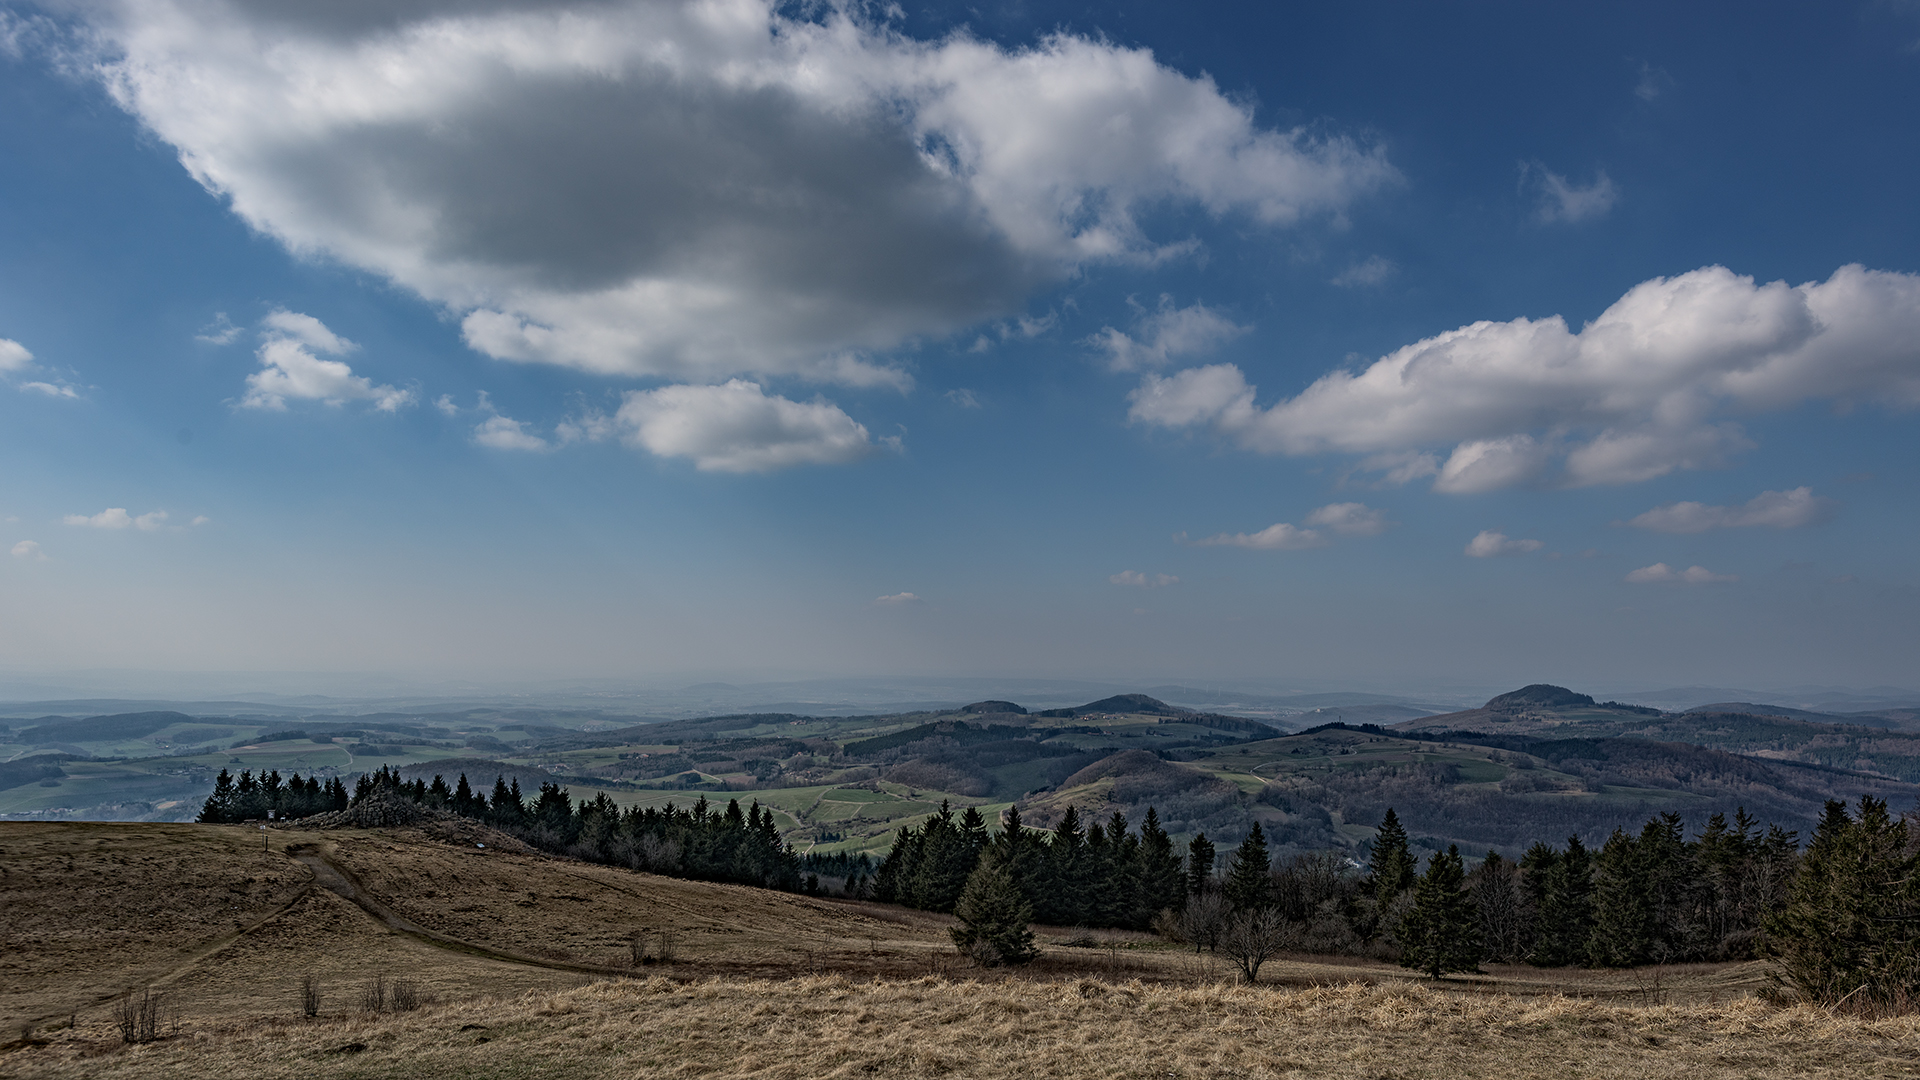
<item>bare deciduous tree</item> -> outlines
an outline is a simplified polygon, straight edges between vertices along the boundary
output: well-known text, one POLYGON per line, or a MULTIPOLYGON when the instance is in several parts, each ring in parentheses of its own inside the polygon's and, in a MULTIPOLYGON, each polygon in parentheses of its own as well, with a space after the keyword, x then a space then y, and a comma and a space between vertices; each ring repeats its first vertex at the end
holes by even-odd
POLYGON ((1219 940, 1218 951, 1227 956, 1249 983, 1256 982, 1259 968, 1269 959, 1290 947, 1298 936, 1299 927, 1270 907, 1238 912, 1229 918, 1219 940))

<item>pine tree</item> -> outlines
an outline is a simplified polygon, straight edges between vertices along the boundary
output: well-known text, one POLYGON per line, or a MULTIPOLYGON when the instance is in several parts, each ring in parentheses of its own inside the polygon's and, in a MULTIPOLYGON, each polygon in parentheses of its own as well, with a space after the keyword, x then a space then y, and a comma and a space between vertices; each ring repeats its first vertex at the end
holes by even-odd
POLYGON ((1037 920, 1056 925, 1077 925, 1085 920, 1085 836, 1075 807, 1069 806, 1052 831, 1047 848, 1039 899, 1035 906, 1037 920))
POLYGON ((1593 923, 1592 872, 1589 854, 1576 835, 1569 838, 1566 851, 1556 855, 1546 875, 1536 922, 1537 930, 1530 962, 1537 966, 1554 967, 1585 962, 1593 923))
POLYGON ((216 779, 214 788, 196 820, 202 823, 223 823, 236 820, 233 816, 235 796, 234 781, 227 769, 222 768, 216 779))
POLYGON ((955 945, 984 965, 1025 963, 1037 956, 1032 930, 1033 910, 1007 870, 999 852, 989 849, 968 879, 954 910, 963 926, 949 931, 955 945))
POLYGON ((1411 852, 1407 835, 1394 810, 1388 807, 1374 837, 1369 863, 1369 883, 1379 911, 1385 912, 1401 892, 1413 886, 1417 873, 1417 864, 1411 852))
POLYGON ((1640 843, 1617 828, 1605 843, 1595 861, 1593 900, 1593 928, 1587 945, 1587 962, 1594 967, 1632 967, 1648 962, 1653 943, 1653 911, 1650 885, 1643 863, 1640 843))
POLYGON ((1236 850, 1229 863, 1224 890, 1230 906, 1238 912, 1266 907, 1270 899, 1270 860, 1264 833, 1256 821, 1247 836, 1236 850))
POLYGON ((1416 885, 1414 904, 1397 930, 1402 949, 1401 965, 1420 970, 1436 980, 1446 973, 1477 971, 1482 949, 1478 933, 1478 918, 1473 902, 1464 889, 1464 866, 1456 845, 1443 854, 1436 853, 1416 885))
POLYGON ((1150 806, 1146 812, 1140 829, 1138 878, 1140 904, 1148 920, 1164 911, 1179 912, 1185 904, 1186 890, 1180 861, 1170 837, 1161 826, 1155 808, 1150 806))
POLYGON ((1217 859, 1216 847, 1203 832, 1196 835, 1189 843, 1186 871, 1186 883, 1189 893, 1198 894, 1205 891, 1211 881, 1214 868, 1217 859))
POLYGON ((1920 997, 1920 857, 1912 852, 1907 824, 1890 816, 1884 801, 1862 796, 1857 817, 1848 818, 1844 804, 1829 802, 1783 909, 1770 921, 1771 949, 1781 965, 1781 979, 1809 1000, 1827 1005, 1849 1000, 1864 1005, 1897 1005, 1920 997))

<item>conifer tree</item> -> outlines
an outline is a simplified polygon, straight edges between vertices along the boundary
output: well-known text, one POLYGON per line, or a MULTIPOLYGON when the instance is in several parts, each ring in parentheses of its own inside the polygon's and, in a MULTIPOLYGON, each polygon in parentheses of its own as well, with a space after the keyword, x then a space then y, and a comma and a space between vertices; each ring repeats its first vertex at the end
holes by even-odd
POLYGON ((1235 851, 1229 863, 1224 889, 1229 904, 1237 911, 1254 910, 1268 905, 1270 898, 1270 861, 1266 840, 1259 824, 1255 822, 1247 836, 1235 851))
POLYGON ((1374 837, 1369 863, 1369 881, 1378 909, 1384 913, 1403 890, 1413 887, 1418 870, 1417 864, 1411 852, 1407 835, 1394 810, 1388 807, 1374 837))
POLYGON ((1035 904, 1037 920, 1057 925, 1076 925, 1085 920, 1085 838, 1076 808, 1070 805, 1052 831, 1047 848, 1039 901, 1035 904))
POLYGON ((1620 829, 1614 830, 1594 861, 1593 926, 1587 945, 1587 962, 1593 967, 1630 967, 1646 963, 1653 945, 1653 915, 1650 885, 1642 860, 1640 843, 1620 829))
POLYGON ((1217 857, 1215 844, 1202 831, 1189 842, 1186 872, 1186 882, 1189 893, 1198 894, 1205 891, 1211 881, 1217 857))
POLYGON ((1850 818, 1843 804, 1830 800, 1783 908, 1770 922, 1772 950, 1781 965, 1781 978, 1806 998, 1823 1005, 1855 1000, 1863 1005, 1898 1005, 1920 998, 1920 857, 1913 853, 1906 822, 1891 818, 1884 801, 1863 795, 1857 816, 1850 818))
POLYGON ((1537 930, 1531 962, 1537 966, 1556 967, 1583 962, 1587 956, 1593 921, 1592 872, 1589 854, 1577 836, 1569 836, 1566 851, 1557 854, 1547 874, 1537 918, 1537 930))
POLYGON ((1150 806, 1146 812, 1140 829, 1138 878, 1140 903, 1146 918, 1150 920, 1161 911, 1171 911, 1177 914, 1185 905, 1186 889, 1180 861, 1170 837, 1161 826, 1155 808, 1150 806))
POLYGON ((1418 970, 1437 980, 1446 973, 1476 971, 1482 952, 1474 904, 1463 888, 1464 866, 1456 845, 1444 853, 1436 853, 1416 885, 1414 902, 1397 931, 1403 949, 1401 965, 1418 970))
POLYGON ((235 784, 228 770, 223 768, 216 779, 214 788, 196 820, 202 823, 223 823, 236 820, 233 816, 235 796, 235 784))
POLYGON ((1032 930, 1033 910, 1009 873, 998 851, 989 849, 968 878, 954 911, 963 924, 949 932, 955 945, 985 965, 1026 963, 1037 955, 1032 930))

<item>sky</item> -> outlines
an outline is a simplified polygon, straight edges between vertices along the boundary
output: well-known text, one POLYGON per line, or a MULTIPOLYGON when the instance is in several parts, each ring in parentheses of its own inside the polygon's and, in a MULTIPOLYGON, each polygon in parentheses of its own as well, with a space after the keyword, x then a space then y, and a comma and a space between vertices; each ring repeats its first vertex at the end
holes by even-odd
POLYGON ((802 4, 657 2, 84 0, 0 6, 0 674, 203 671, 515 680, 942 675, 1246 682, 1305 688, 1470 683, 1920 687, 1920 200, 1920 5, 1909 3, 802 4))

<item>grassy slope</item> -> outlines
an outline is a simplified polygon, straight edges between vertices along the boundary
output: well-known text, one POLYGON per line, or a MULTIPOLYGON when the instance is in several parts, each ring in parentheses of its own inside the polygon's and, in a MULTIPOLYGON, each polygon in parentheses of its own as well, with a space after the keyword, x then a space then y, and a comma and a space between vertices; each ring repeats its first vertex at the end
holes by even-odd
POLYGON ((1236 986, 1223 964, 1137 935, 1110 934, 1111 950, 1063 949, 1064 932, 1041 927, 1042 961, 1014 973, 966 968, 945 940, 946 916, 669 879, 392 833, 274 831, 266 853, 254 828, 149 824, 0 823, 0 909, 5 911, 0 1030, 29 1036, 0 1047, 0 1076, 480 1077, 690 1075, 719 1077, 954 1076, 1688 1077, 1910 1075, 1920 1039, 1914 1018, 1871 1022, 1763 1005, 1750 994, 1764 983, 1758 965, 1709 965, 1619 973, 1498 968, 1431 987, 1397 969, 1363 961, 1290 956, 1267 966, 1260 987, 1236 986), (179 1018, 170 1038, 143 1048, 119 1047, 112 1022, 114 997, 130 985, 163 989, 179 1018), (325 852, 363 891, 435 937, 397 931, 324 887, 285 848, 325 852), (373 974, 414 979, 438 1001, 415 1013, 376 1015, 359 1010, 356 991, 373 974), (672 933, 674 962, 630 968, 633 935, 654 943, 672 933), (324 988, 319 1020, 298 1017, 297 980, 311 972, 324 988))

